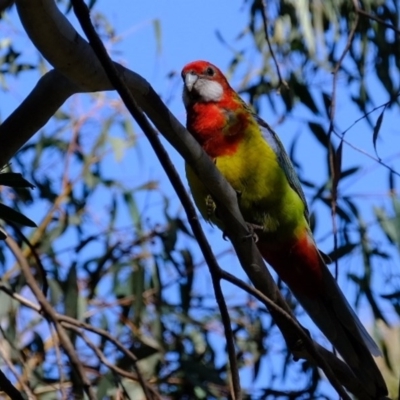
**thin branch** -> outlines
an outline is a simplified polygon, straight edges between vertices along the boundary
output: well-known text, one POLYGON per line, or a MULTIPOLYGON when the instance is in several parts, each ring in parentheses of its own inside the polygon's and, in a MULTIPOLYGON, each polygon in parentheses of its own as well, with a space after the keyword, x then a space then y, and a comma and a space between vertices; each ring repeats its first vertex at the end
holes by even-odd
MULTIPOLYGON (((94 333, 104 338, 116 346, 116 348, 128 358, 132 361, 132 365, 135 370, 136 374, 136 379, 143 385, 147 385, 137 366, 138 361, 137 357, 109 332, 103 329, 95 327, 89 324, 71 317, 61 314, 56 313, 56 318, 62 325, 66 323, 86 330, 94 333)), ((0 290, 6 293, 11 297, 30 309, 34 310, 39 313, 41 313, 41 307, 19 294, 14 292, 9 288, 1 284, 0 285, 0 290)), ((150 388, 148 389, 152 391, 154 389, 150 388)))
MULTIPOLYGON (((125 377, 134 381, 138 381, 138 377, 137 375, 124 370, 115 365, 108 361, 108 359, 95 343, 92 342, 85 334, 82 330, 74 325, 69 323, 63 322, 64 327, 77 333, 85 342, 88 346, 95 353, 99 360, 111 370, 117 374, 125 377)), ((157 392, 152 389, 152 397, 149 399, 156 399, 161 400, 161 396, 157 392)))
MULTIPOLYGON (((350 49, 354 38, 355 32, 357 28, 359 21, 359 16, 356 14, 356 18, 347 40, 346 45, 332 73, 333 74, 332 89, 332 95, 330 107, 329 116, 330 124, 328 133, 329 139, 334 129, 334 122, 336 107, 336 93, 337 85, 338 73, 341 67, 345 57, 350 49)), ((352 0, 355 1, 357 0, 352 0)))
POLYGON ((16 233, 28 247, 36 262, 38 270, 39 270, 41 276, 39 277, 41 278, 43 282, 43 286, 42 291, 44 296, 47 297, 47 294, 49 286, 48 283, 46 270, 45 270, 40 258, 34 246, 31 242, 24 234, 17 224, 16 224, 11 221, 6 222, 13 228, 16 233))
MULTIPOLYGON (((332 94, 329 115, 329 120, 330 122, 328 134, 329 142, 328 154, 332 179, 331 192, 331 197, 330 201, 331 205, 331 216, 334 246, 333 245, 334 251, 337 251, 338 245, 338 231, 336 218, 336 214, 338 190, 338 186, 340 177, 342 154, 343 138, 341 140, 337 150, 337 152, 331 143, 331 137, 334 130, 334 123, 336 108, 336 95, 338 74, 344 60, 351 47, 359 21, 359 17, 357 13, 354 24, 348 37, 346 45, 333 71, 332 94)), ((335 266, 334 276, 337 281, 339 272, 339 265, 337 257, 334 262, 335 266)))
POLYGON ((360 16, 356 15, 356 19, 348 37, 346 45, 333 71, 332 94, 329 116, 330 121, 330 125, 328 133, 330 138, 330 136, 334 129, 334 122, 336 107, 336 92, 338 75, 339 69, 340 69, 345 57, 350 49, 354 38, 355 32, 357 28, 360 16))
POLYGON ((399 35, 400 35, 400 30, 391 24, 376 16, 367 12, 359 7, 358 2, 358 0, 353 0, 353 4, 356 12, 357 14, 369 19, 373 20, 386 27, 392 30, 399 35))
MULTIPOLYGON (((392 168, 379 158, 372 155, 366 151, 354 145, 349 141, 344 138, 347 132, 351 129, 358 123, 374 112, 381 108, 388 107, 394 100, 390 100, 382 104, 375 107, 358 118, 353 122, 350 126, 340 133, 336 132, 334 129, 333 132, 341 141, 354 150, 366 156, 379 164, 390 171, 395 175, 400 177, 400 173, 392 168)), ((397 97, 400 97, 400 93, 399 93, 397 97)))
POLYGON ((90 400, 96 400, 96 396, 91 385, 91 383, 87 377, 83 366, 79 359, 74 347, 68 336, 58 320, 56 312, 44 296, 31 271, 27 261, 17 243, 9 236, 4 240, 20 265, 21 270, 25 278, 27 284, 37 299, 41 306, 41 310, 45 317, 53 323, 57 332, 60 342, 68 357, 72 367, 76 372, 82 381, 84 390, 90 400))
POLYGON ((288 90, 288 84, 282 77, 278 63, 274 52, 271 44, 269 35, 268 26, 267 7, 266 0, 262 0, 261 3, 261 13, 263 22, 265 38, 268 45, 269 51, 275 65, 279 81, 279 88, 284 87, 288 90))
POLYGON ((24 391, 29 397, 30 399, 34 399, 35 397, 33 393, 30 388, 21 377, 17 370, 15 368, 12 362, 9 358, 1 345, 0 346, 0 356, 4 363, 9 369, 15 377, 18 383, 24 391))
MULTIPOLYGON (((64 385, 65 381, 64 370, 63 372, 61 353, 60 349, 58 345, 55 345, 54 347, 56 358, 56 360, 59 372, 59 378, 61 397, 63 400, 68 399, 68 395, 66 391, 64 385)), ((49 329, 51 333, 52 337, 54 335, 55 337, 56 333, 54 326, 49 322, 49 329)))
MULTIPOLYGON (((47 227, 52 221, 54 212, 59 209, 60 206, 65 199, 70 194, 72 189, 72 185, 68 185, 57 197, 54 201, 52 206, 50 210, 46 214, 39 226, 38 226, 29 240, 30 246, 22 251, 22 257, 27 258, 31 253, 31 246, 34 250, 36 244, 42 239, 45 231, 47 227)), ((13 273, 17 270, 17 264, 15 264, 3 274, 2 279, 7 281, 13 273)), ((46 276, 45 272, 42 272, 43 276, 46 276)), ((43 289, 46 289, 46 285, 45 283, 43 289)), ((41 263, 39 258, 39 268, 41 263)), ((0 131, 2 126, 0 125, 0 131)))
MULTIPOLYGON (((376 157, 372 155, 368 152, 354 145, 350 142, 343 138, 343 142, 354 150, 362 154, 381 165, 383 167, 390 171, 395 175, 399 177, 400 177, 400 172, 397 171, 388 165, 381 159, 376 157)), ((340 134, 336 133, 334 134, 340 137, 340 134)))
POLYGON ((228 353, 231 370, 233 390, 233 399, 238 400, 242 399, 238 368, 234 341, 229 314, 222 291, 218 274, 219 268, 211 249, 197 219, 196 212, 181 180, 177 172, 166 151, 160 141, 157 133, 137 104, 131 93, 124 82, 120 79, 119 75, 102 42, 98 36, 91 22, 88 7, 80 0, 72 0, 74 11, 93 49, 97 55, 109 79, 121 97, 125 105, 147 137, 180 199, 188 215, 188 219, 201 246, 210 269, 216 298, 221 314, 221 318, 224 326, 227 343, 228 353))

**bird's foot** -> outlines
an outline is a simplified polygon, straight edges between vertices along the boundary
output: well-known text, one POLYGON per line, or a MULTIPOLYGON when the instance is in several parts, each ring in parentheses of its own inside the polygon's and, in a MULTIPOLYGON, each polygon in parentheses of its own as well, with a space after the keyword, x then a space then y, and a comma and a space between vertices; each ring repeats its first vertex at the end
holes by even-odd
POLYGON ((214 216, 216 209, 216 205, 211 195, 207 195, 206 200, 205 198, 206 206, 206 210, 208 219, 210 219, 214 216))
MULTIPOLYGON (((243 240, 246 240, 250 238, 254 240, 255 243, 257 243, 259 239, 259 238, 255 231, 257 230, 261 231, 265 230, 263 226, 250 223, 246 223, 249 233, 244 236, 243 240)), ((228 240, 228 234, 224 231, 222 236, 224 240, 228 240)))
POLYGON ((264 231, 264 227, 261 225, 254 224, 250 223, 246 223, 249 233, 246 235, 245 235, 244 239, 252 238, 256 244, 259 240, 259 238, 256 232, 257 230, 262 232, 264 231))

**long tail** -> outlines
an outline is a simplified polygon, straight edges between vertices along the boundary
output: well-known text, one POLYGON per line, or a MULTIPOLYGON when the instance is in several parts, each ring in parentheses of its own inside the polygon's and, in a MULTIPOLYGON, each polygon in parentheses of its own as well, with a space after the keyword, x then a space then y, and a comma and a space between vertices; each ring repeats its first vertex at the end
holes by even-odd
POLYGON ((258 246, 264 258, 276 271, 289 287, 300 303, 315 323, 337 350, 370 395, 373 400, 387 395, 387 388, 384 380, 372 356, 380 356, 381 352, 350 306, 322 258, 311 236, 307 233, 302 239, 276 246, 266 241, 259 241, 258 246))

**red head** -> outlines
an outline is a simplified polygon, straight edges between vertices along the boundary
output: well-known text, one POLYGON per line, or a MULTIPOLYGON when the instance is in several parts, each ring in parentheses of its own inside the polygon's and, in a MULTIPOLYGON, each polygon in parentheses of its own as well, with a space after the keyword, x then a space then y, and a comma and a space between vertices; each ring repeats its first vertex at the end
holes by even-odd
POLYGON ((206 61, 196 61, 186 65, 182 71, 182 77, 184 82, 183 99, 187 112, 187 128, 199 142, 207 153, 213 158, 235 152, 252 116, 240 98, 230 86, 226 78, 216 66, 206 61))
POLYGON ((219 102, 224 96, 228 92, 232 91, 231 87, 222 72, 214 65, 206 61, 194 61, 185 66, 182 71, 182 78, 184 82, 183 100, 186 107, 194 103, 202 103, 219 102))

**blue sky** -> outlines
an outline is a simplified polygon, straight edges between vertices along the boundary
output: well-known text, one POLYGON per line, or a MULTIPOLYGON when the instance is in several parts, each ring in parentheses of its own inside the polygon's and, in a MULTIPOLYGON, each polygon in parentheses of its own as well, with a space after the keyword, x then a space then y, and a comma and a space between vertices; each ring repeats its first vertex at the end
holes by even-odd
MULTIPOLYGON (((238 34, 245 26, 248 19, 248 8, 244 6, 243 1, 221 0, 207 0, 200 2, 184 0, 149 0, 145 2, 99 0, 95 8, 106 14, 121 40, 114 44, 106 42, 114 59, 123 63, 147 79, 164 98, 170 99, 168 104, 176 116, 184 123, 185 113, 180 97, 181 87, 179 72, 185 64, 196 59, 209 60, 225 71, 233 55, 232 51, 219 42, 216 36, 217 29, 232 47, 242 48, 251 47, 253 42, 247 37, 238 41, 238 34), (172 71, 178 75, 173 79, 165 78, 172 71), (157 26, 161 34, 157 38, 157 26)), ((344 155, 344 166, 364 165, 366 169, 355 182, 345 183, 343 187, 347 194, 360 195, 360 206, 369 221, 373 219, 372 204, 387 206, 387 171, 364 155, 345 146, 344 155)), ((324 154, 314 138, 304 132, 303 124, 311 117, 308 111, 300 109, 294 118, 275 128, 287 148, 296 136, 300 135, 296 157, 304 169, 304 174, 321 183, 326 174, 326 163, 324 154)), ((162 170, 143 136, 139 136, 140 160, 134 151, 134 158, 128 157, 119 162, 110 156, 109 161, 110 174, 121 175, 132 182, 133 188, 149 177, 160 180, 163 190, 172 200, 171 208, 173 212, 180 207, 162 170)), ((11 80, 10 92, 0 92, 1 118, 5 118, 31 89, 37 76, 28 72, 23 79, 11 80)), ((382 139, 378 140, 379 151, 382 158, 398 156, 400 151, 400 140, 397 115, 388 114, 382 127, 382 139)), ((359 117, 359 111, 340 94, 349 88, 342 85, 338 93, 337 117, 340 128, 344 130, 359 117)), ((372 143, 372 129, 362 121, 345 136, 352 143, 370 154, 374 154, 372 143)), ((4 35, 12 32, 18 36, 19 51, 23 50, 23 58, 37 57, 34 49, 29 45, 14 11, 11 16, 15 29, 0 33, 4 35)), ((328 210, 319 207, 318 211, 320 218, 317 233, 317 240, 332 229, 328 210)), ((212 240, 216 254, 231 246, 223 241, 220 233, 205 225, 206 232, 212 240)), ((229 255, 221 259, 221 265, 231 268, 239 276, 244 278, 244 274, 238 266, 233 256, 229 255)), ((198 290, 211 292, 210 278, 204 267, 204 273, 196 282, 198 290)), ((370 84, 376 96, 375 101, 377 105, 387 101, 379 84, 371 78, 370 84)), ((173 149, 166 144, 177 168, 183 176, 183 162, 173 149)), ((353 272, 358 270, 361 259, 357 255, 344 260, 353 272)), ((328 73, 315 85, 327 91, 331 89, 331 81, 328 73)), ((262 117, 271 123, 277 118, 265 104, 262 109, 262 117)), ((227 296, 233 303, 238 290, 229 285, 225 285, 227 296)), ((325 251, 332 249, 332 236, 320 244, 325 251)), ((231 81, 234 88, 241 81, 237 73, 231 81)), ((343 280, 345 292, 353 293, 352 287, 343 280)), ((400 170, 399 158, 391 160, 391 164, 400 170)), ((360 314, 368 319, 368 311, 362 310, 360 314)), ((71 21, 76 21, 71 11, 68 17, 71 21)), ((372 116, 376 121, 379 111, 372 116)), ((384 284, 384 273, 381 277, 381 284, 384 284)), ((318 102, 318 90, 314 90, 318 102)), ((257 67, 257 57, 253 60, 257 67)))

